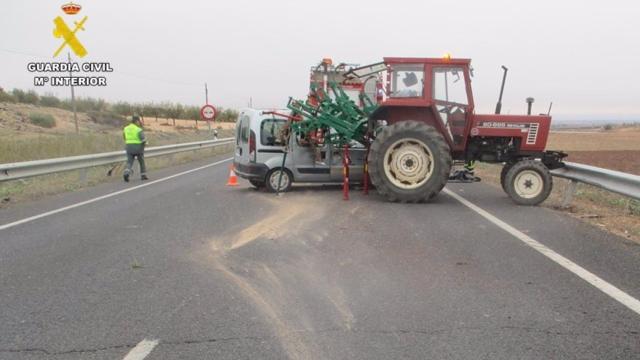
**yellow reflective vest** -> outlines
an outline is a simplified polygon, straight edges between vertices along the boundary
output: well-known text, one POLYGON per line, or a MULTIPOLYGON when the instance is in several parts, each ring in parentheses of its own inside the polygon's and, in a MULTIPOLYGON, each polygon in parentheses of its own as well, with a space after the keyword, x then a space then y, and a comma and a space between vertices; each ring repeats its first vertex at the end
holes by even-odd
POLYGON ((123 129, 124 133, 125 143, 128 144, 141 144, 142 142, 139 135, 142 130, 142 128, 141 128, 136 125, 132 123, 130 124, 123 129))

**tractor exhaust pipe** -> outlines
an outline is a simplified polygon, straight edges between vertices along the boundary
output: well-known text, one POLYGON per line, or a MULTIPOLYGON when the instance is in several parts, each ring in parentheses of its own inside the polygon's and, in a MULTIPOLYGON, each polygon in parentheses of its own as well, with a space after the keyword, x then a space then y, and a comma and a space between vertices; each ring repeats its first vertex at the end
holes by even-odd
POLYGON ((495 114, 499 114, 501 113, 502 101, 503 94, 508 68, 502 64, 502 68, 504 72, 502 81, 500 93, 498 101, 496 105, 495 114))
POLYGON ((532 107, 533 101, 534 103, 534 98, 532 97, 528 97, 527 99, 526 97, 527 109, 527 115, 531 115, 532 107))

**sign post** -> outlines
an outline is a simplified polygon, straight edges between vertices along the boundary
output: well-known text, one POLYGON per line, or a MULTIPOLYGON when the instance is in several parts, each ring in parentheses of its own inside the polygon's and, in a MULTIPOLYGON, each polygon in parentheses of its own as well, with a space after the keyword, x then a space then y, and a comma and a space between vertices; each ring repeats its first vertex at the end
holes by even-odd
POLYGON ((207 122, 209 132, 211 132, 211 121, 214 121, 217 112, 214 106, 207 104, 201 108, 200 113, 202 119, 207 122))

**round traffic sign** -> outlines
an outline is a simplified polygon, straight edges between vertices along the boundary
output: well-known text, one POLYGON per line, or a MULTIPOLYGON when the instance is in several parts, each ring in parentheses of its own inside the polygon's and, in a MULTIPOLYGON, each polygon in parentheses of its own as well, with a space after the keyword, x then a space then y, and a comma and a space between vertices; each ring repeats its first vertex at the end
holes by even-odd
POLYGON ((207 104, 202 107, 200 111, 201 116, 204 120, 211 121, 215 119, 216 114, 216 110, 214 106, 207 104))

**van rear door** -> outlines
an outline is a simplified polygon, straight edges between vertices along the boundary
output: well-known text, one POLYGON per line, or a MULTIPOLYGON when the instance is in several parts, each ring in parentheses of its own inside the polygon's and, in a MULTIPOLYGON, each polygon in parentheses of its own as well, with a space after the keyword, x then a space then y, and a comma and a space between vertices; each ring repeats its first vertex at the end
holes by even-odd
POLYGON ((239 163, 245 165, 249 164, 249 144, 250 122, 250 118, 246 113, 241 113, 238 121, 236 127, 236 147, 235 160, 239 163))

